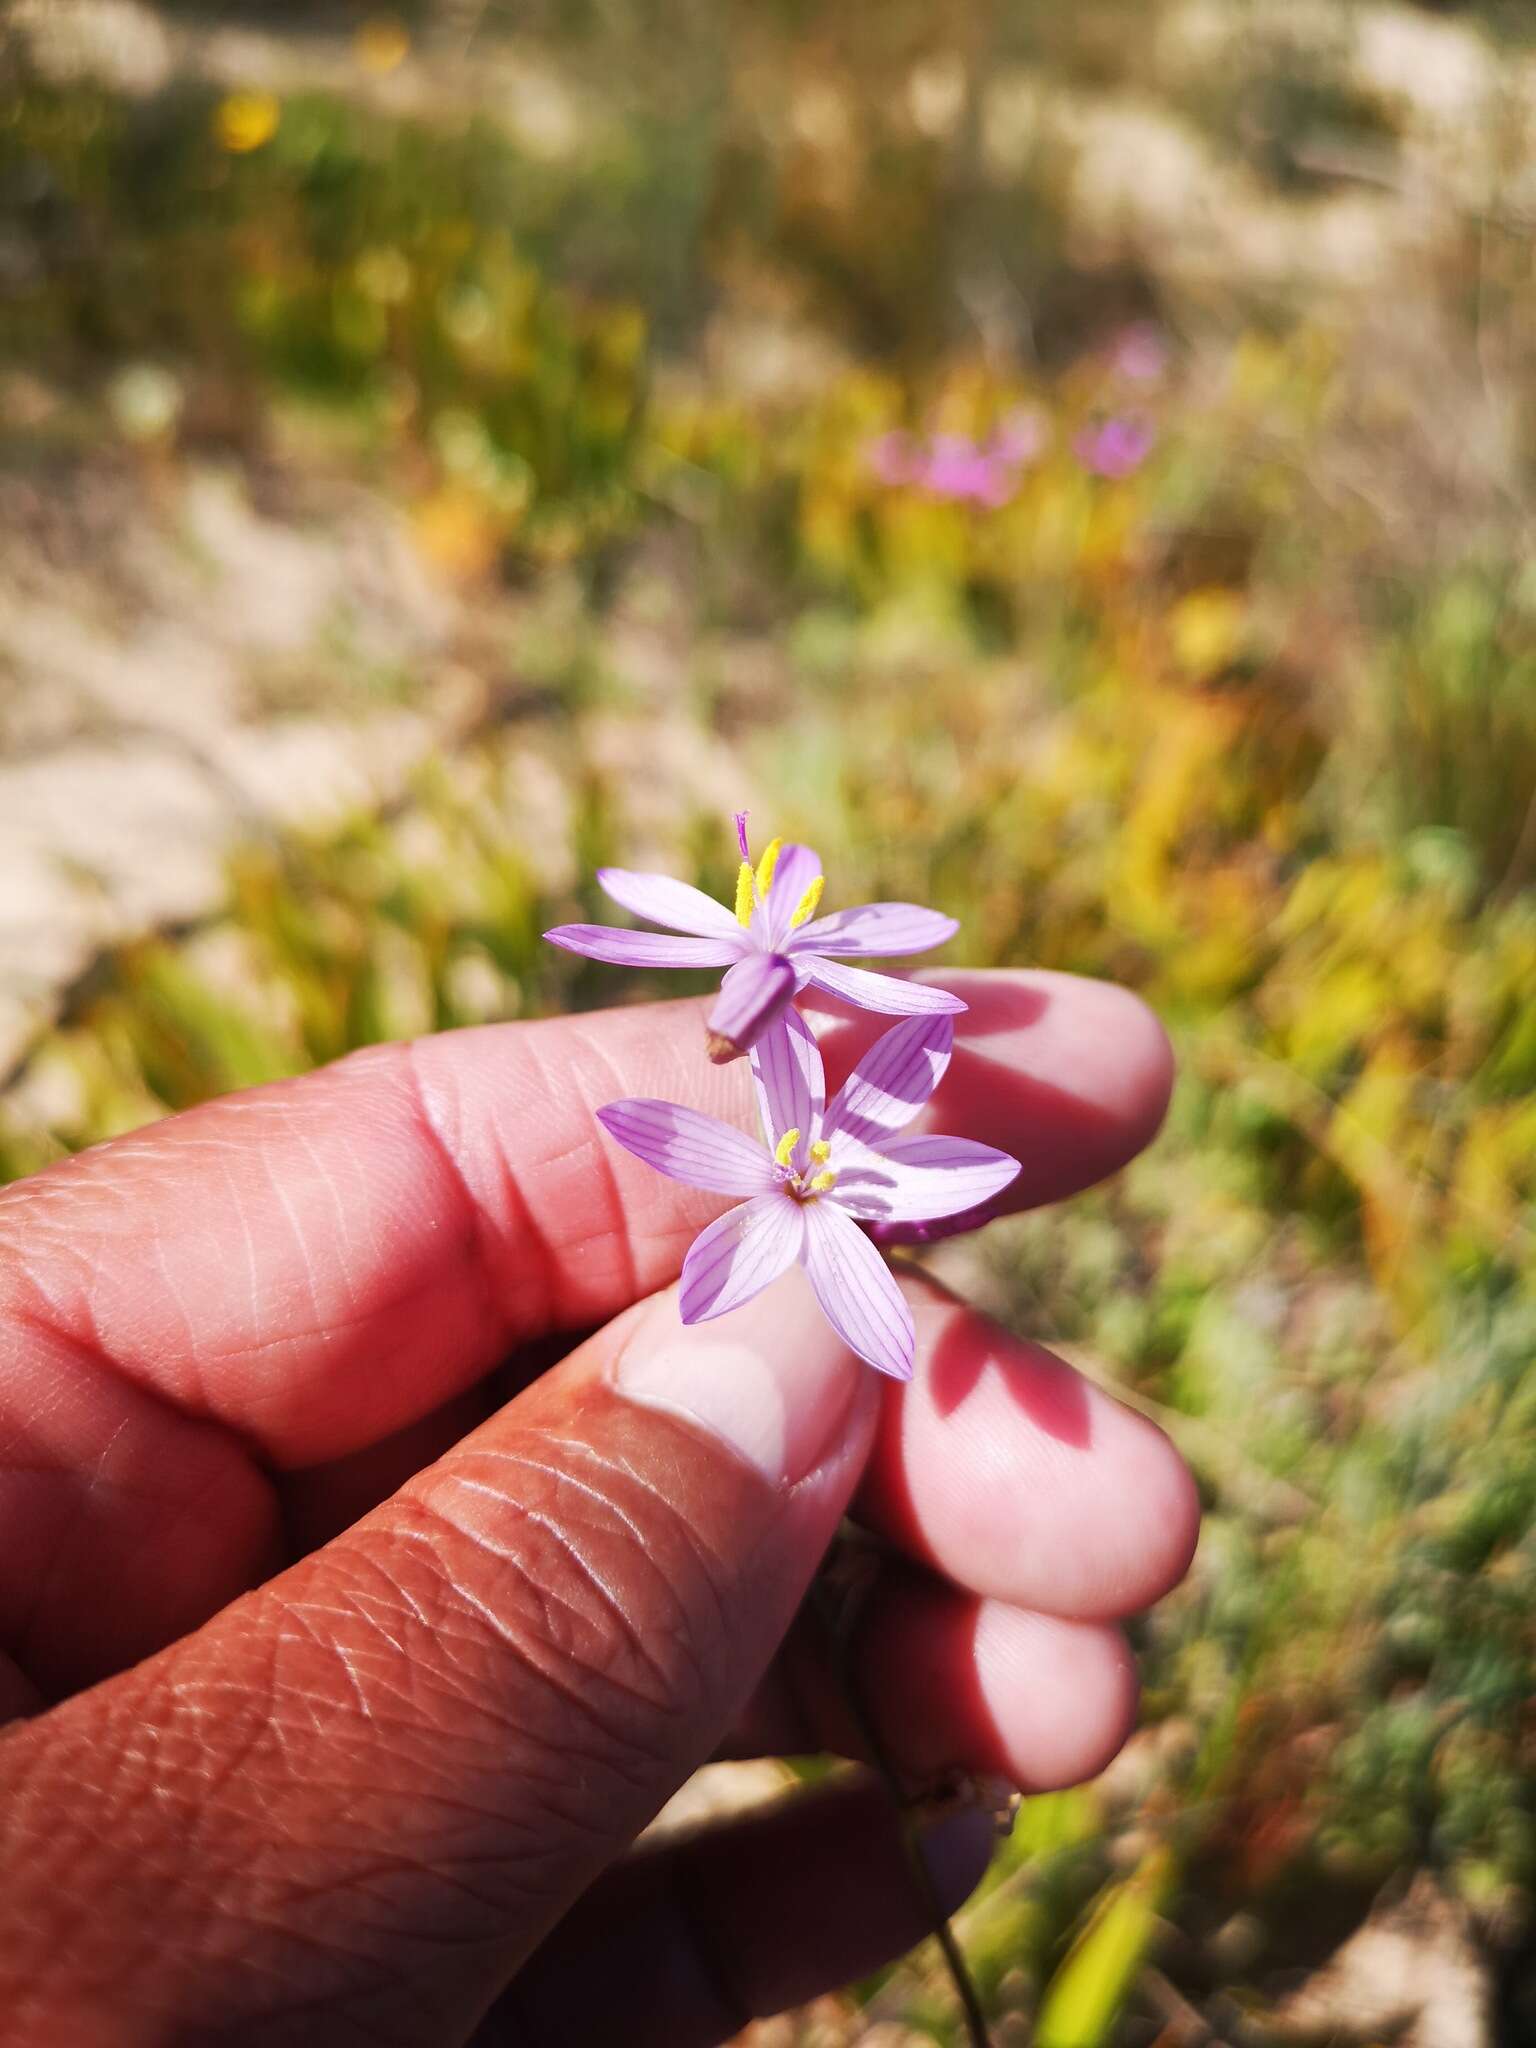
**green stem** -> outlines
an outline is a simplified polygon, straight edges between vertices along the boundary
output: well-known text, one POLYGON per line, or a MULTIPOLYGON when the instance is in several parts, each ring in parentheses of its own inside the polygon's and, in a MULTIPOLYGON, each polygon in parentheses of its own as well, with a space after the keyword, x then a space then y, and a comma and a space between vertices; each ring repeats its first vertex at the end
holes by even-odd
POLYGON ((926 1910, 962 2012, 971 2048, 990 2048, 990 2038, 980 2000, 963 1953, 938 1898, 931 1873, 921 1851, 918 1831, 896 1770, 865 1705, 852 1668, 851 1637, 823 1579, 813 1583, 812 1595, 832 1657, 834 1674, 865 1749, 890 1798, 898 1819, 903 1849, 918 1895, 926 1910))

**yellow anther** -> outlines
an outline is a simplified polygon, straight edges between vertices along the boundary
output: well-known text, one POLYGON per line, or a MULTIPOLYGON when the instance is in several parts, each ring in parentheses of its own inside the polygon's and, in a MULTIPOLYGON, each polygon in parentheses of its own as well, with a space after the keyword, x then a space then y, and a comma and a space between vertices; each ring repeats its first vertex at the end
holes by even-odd
POLYGON ((744 927, 750 926, 754 903, 753 885, 754 881, 753 870, 750 863, 743 861, 739 869, 736 889, 735 915, 739 923, 744 927))
POLYGON ((812 1160, 818 1165, 824 1165, 830 1157, 830 1144, 824 1140, 819 1140, 812 1143, 809 1149, 812 1160))
POLYGON ((802 896, 791 921, 791 930, 805 923, 814 916, 822 896, 825 883, 824 875, 817 875, 808 886, 802 896))
POLYGON ((788 1130, 781 1136, 775 1152, 775 1162, 778 1166, 787 1168, 790 1164, 792 1156, 801 1136, 800 1129, 796 1127, 788 1130))
POLYGON ((815 1175, 808 1184, 811 1192, 816 1193, 822 1193, 831 1189, 835 1184, 838 1177, 836 1171, 828 1169, 815 1175))
POLYGON ((759 861, 756 873, 756 885, 759 897, 765 897, 772 883, 783 841, 781 837, 775 837, 764 851, 759 861))

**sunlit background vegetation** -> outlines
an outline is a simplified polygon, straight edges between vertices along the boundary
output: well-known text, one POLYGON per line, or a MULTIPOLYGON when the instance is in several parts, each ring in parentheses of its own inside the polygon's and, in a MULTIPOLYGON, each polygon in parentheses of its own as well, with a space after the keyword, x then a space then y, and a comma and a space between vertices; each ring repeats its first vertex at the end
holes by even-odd
MULTIPOLYGON (((113 536, 68 553, 82 607, 109 606, 120 529, 165 523, 201 477, 294 527, 363 496, 399 524, 450 622, 430 659, 333 619, 302 656, 244 677, 246 718, 436 705, 452 684, 470 706, 387 800, 314 825, 231 827, 223 899, 95 949, 13 1050, 0 1115, 4 1175, 224 1090, 303 1069, 377 1038, 659 993, 540 944, 548 923, 604 913, 590 869, 612 857, 730 887, 729 802, 821 847, 836 900, 915 896, 964 920, 954 958, 1103 974, 1143 992, 1175 1034, 1183 1075, 1166 1135, 1113 1186, 946 1254, 942 1269, 1162 1422, 1200 1474, 1208 1521, 1190 1582, 1143 1626, 1145 1728, 1102 1783, 1026 1804, 986 1891, 959 1923, 1002 2042, 1085 2048, 1292 2040, 1455 2048, 1534 2039, 1536 1427, 1536 382, 1536 51, 1527 7, 1236 0, 754 0, 299 7, 17 3, 0 60, 0 351, 13 561, 35 546, 26 509, 111 502, 113 536)), ((875 1984, 755 2033, 766 2043, 957 2040, 953 2002, 926 1949, 875 1984)), ((26 666, 0 630, 0 709, 26 666)), ((195 658, 165 688, 197 694, 195 658)))

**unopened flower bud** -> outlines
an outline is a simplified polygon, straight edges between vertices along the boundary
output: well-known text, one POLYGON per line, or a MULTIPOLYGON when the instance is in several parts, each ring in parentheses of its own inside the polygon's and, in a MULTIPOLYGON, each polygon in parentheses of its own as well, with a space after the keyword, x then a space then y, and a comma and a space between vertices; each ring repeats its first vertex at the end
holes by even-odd
POLYGON ((719 996, 706 1022, 708 1056, 715 1064, 724 1064, 746 1053, 770 1023, 788 1007, 798 987, 795 969, 785 956, 774 953, 750 953, 733 966, 722 979, 719 996))

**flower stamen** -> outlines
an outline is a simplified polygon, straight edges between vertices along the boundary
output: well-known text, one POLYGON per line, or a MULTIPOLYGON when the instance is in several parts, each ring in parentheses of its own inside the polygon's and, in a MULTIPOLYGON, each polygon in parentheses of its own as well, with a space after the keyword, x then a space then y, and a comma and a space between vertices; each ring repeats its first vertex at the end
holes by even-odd
POLYGON ((765 850, 758 864, 755 880, 758 895, 762 900, 766 898, 772 882, 783 843, 782 837, 775 837, 765 850))
POLYGON ((787 1169, 790 1165, 793 1154, 801 1135, 799 1127, 788 1129, 781 1137, 774 1153, 775 1165, 787 1169))
POLYGON ((825 876, 818 874, 806 888, 792 917, 790 929, 796 929, 814 916, 822 896, 825 884, 825 876))
POLYGON ((749 862, 743 860, 738 873, 735 901, 735 917, 743 928, 750 927, 754 906, 754 881, 753 870, 749 862))

